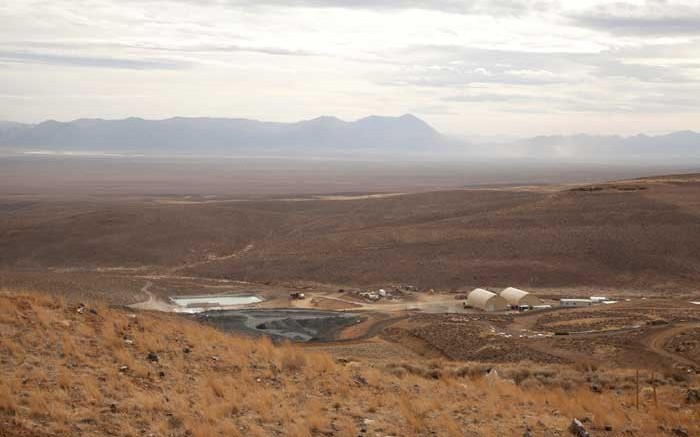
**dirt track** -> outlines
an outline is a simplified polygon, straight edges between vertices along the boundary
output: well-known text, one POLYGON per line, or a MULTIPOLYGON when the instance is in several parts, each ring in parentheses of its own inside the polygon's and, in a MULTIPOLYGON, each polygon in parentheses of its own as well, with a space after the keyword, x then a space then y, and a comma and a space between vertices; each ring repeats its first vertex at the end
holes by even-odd
POLYGON ((643 338, 643 344, 647 346, 652 352, 666 357, 675 362, 683 364, 691 367, 700 369, 700 363, 692 361, 680 355, 674 353, 665 348, 665 345, 674 337, 687 330, 694 329, 700 327, 700 324, 696 323, 686 323, 678 325, 656 329, 648 335, 643 338))
POLYGON ((403 316, 391 316, 378 320, 370 325, 362 334, 351 338, 337 339, 332 341, 312 342, 305 343, 304 346, 310 347, 317 346, 325 347, 326 346, 338 346, 361 343, 365 342, 379 335, 384 329, 393 324, 409 318, 411 316, 405 315, 403 316))

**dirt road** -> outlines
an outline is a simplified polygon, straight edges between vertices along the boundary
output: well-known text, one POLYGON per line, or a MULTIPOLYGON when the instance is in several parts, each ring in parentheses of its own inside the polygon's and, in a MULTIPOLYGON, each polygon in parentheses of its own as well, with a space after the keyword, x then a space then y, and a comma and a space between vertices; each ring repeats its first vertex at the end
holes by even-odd
POLYGON ((172 268, 169 272, 173 273, 187 269, 192 268, 211 263, 216 262, 223 261, 239 257, 243 255, 247 252, 254 248, 254 244, 251 243, 242 249, 231 254, 218 256, 216 255, 210 255, 204 260, 186 264, 172 268))
POLYGON ((153 286, 153 282, 147 281, 140 291, 144 293, 148 296, 148 300, 131 305, 129 306, 132 308, 146 310, 162 311, 167 312, 173 311, 173 306, 157 298, 149 289, 153 286))
POLYGON ((671 339, 685 331, 690 329, 694 329, 700 327, 699 323, 684 323, 681 324, 655 329, 643 338, 642 342, 648 349, 657 354, 667 358, 673 362, 682 364, 694 368, 700 368, 700 363, 692 361, 665 348, 665 346, 671 339))

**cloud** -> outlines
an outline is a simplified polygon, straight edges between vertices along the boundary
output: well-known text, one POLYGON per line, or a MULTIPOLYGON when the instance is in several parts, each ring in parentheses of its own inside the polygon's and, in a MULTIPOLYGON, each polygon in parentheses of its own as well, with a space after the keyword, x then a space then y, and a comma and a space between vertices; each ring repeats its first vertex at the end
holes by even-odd
POLYGON ((373 10, 374 11, 385 11, 405 9, 418 9, 438 11, 449 13, 472 14, 502 14, 517 15, 548 10, 556 3, 552 0, 424 0, 224 0, 225 4, 240 7, 252 7, 256 8, 270 6, 281 7, 333 8, 373 10))
POLYGON ((626 85, 622 82, 616 86, 614 92, 606 87, 601 88, 591 87, 584 92, 579 89, 570 90, 565 88, 555 90, 549 94, 537 93, 527 94, 515 91, 495 93, 489 90, 483 91, 475 90, 468 93, 442 97, 443 101, 456 104, 463 103, 487 105, 500 111, 525 113, 642 113, 695 112, 700 104, 700 86, 678 88, 672 85, 650 91, 626 85))
POLYGON ((439 104, 432 104, 430 105, 420 106, 412 108, 409 112, 424 115, 457 115, 458 113, 452 110, 449 105, 439 104))
POLYGON ((54 65, 62 65, 82 67, 103 68, 140 70, 179 70, 186 69, 191 67, 191 63, 186 61, 161 59, 157 60, 151 59, 140 59, 86 56, 80 56, 46 53, 11 51, 0 51, 0 60, 15 63, 45 64, 54 65))
POLYGON ((33 98, 0 108, 5 117, 30 119, 136 115, 160 118, 182 114, 230 116, 286 120, 310 117, 323 113, 351 118, 373 113, 416 112, 437 120, 438 128, 455 131, 463 129, 500 130, 499 119, 526 120, 517 130, 549 128, 551 120, 557 120, 564 129, 581 119, 580 126, 601 114, 599 126, 608 127, 609 113, 623 114, 635 130, 643 123, 633 112, 666 113, 666 125, 687 123, 693 112, 700 113, 700 25, 700 5, 697 0, 583 0, 579 2, 555 0, 160 0, 149 2, 134 0, 66 0, 59 3, 40 0, 7 0, 0 9, 0 84, 4 95, 27 95, 33 98), (110 101, 79 97, 123 94, 145 97, 110 101), (138 81, 110 70, 141 70, 138 81), (54 81, 54 67, 61 65, 61 81, 54 81), (550 117, 512 115, 517 114, 564 114, 550 117), (465 129, 464 117, 479 121, 465 129), (567 118, 566 113, 586 114, 567 118))
POLYGON ((622 2, 614 3, 583 12, 571 15, 571 19, 575 25, 581 26, 614 34, 626 35, 667 36, 700 35, 700 4, 688 4, 671 1, 657 1, 646 1, 643 5, 622 2))
POLYGON ((504 94, 490 93, 477 93, 463 94, 446 97, 442 99, 447 102, 472 103, 497 102, 506 102, 510 103, 515 102, 531 102, 537 99, 533 96, 520 94, 504 94))

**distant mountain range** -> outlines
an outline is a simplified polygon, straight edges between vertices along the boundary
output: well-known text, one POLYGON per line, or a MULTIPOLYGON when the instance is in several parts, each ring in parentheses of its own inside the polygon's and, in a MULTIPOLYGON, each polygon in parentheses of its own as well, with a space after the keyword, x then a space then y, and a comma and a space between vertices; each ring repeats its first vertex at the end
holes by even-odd
POLYGON ((528 154, 533 153, 564 157, 608 157, 612 156, 627 157, 649 157, 653 156, 662 157, 700 157, 700 134, 692 131, 679 131, 670 134, 654 136, 642 134, 628 137, 616 136, 602 136, 581 134, 570 136, 540 136, 518 142, 520 146, 524 148, 523 153, 528 154))
POLYGON ((613 159, 700 161, 700 132, 682 131, 659 136, 639 135, 627 137, 586 135, 559 136, 542 136, 521 140, 491 142, 487 139, 466 141, 443 136, 424 121, 410 114, 397 117, 371 116, 350 122, 327 116, 294 123, 267 122, 245 119, 179 117, 162 120, 145 120, 137 117, 120 120, 82 119, 69 122, 48 121, 34 125, 0 121, 0 148, 17 151, 90 152, 135 154, 250 155, 358 155, 370 153, 400 157, 418 154, 431 154, 438 157, 459 155, 469 157, 589 160, 606 161, 613 159))
POLYGON ((36 149, 60 151, 93 151, 123 153, 174 153, 207 154, 255 153, 340 152, 345 153, 378 151, 383 152, 428 151, 444 144, 445 140, 440 134, 426 123, 413 115, 408 114, 398 117, 371 116, 352 122, 346 122, 334 117, 322 117, 294 123, 265 122, 245 119, 205 118, 186 118, 180 117, 163 120, 145 120, 137 117, 120 120, 81 119, 70 122, 47 121, 36 125, 0 124, 0 145, 21 149, 36 149))

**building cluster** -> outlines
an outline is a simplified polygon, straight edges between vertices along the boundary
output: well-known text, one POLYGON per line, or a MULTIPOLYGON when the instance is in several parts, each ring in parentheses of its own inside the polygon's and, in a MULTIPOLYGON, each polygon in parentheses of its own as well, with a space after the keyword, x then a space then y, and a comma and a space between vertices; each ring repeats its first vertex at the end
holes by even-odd
MULTIPOLYGON (((547 305, 534 295, 518 288, 510 287, 503 289, 499 294, 480 288, 475 289, 468 294, 467 299, 463 306, 490 312, 513 310, 523 311, 545 309, 552 308, 552 305, 547 305)), ((617 303, 605 297, 599 296, 592 296, 586 299, 576 298, 564 298, 560 299, 560 307, 581 307, 602 304, 606 304, 617 303)))
POLYGON ((469 293, 465 305, 470 307, 487 311, 505 311, 510 309, 515 310, 527 310, 551 308, 551 305, 546 305, 537 297, 525 291, 511 287, 503 289, 499 294, 480 288, 478 288, 469 293))

